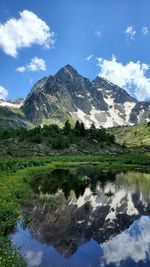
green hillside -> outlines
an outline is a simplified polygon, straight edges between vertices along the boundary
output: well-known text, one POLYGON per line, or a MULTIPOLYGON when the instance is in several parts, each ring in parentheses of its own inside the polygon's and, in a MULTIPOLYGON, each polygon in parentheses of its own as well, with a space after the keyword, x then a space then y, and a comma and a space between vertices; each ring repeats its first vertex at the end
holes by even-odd
POLYGON ((115 135, 116 141, 117 143, 122 144, 123 144, 128 147, 148 146, 150 146, 150 126, 147 122, 143 124, 131 126, 121 126, 112 128, 108 131, 115 135))
POLYGON ((32 128, 32 124, 28 121, 25 119, 24 115, 20 109, 12 108, 8 107, 4 107, 0 106, 0 130, 4 130, 22 128, 32 128))

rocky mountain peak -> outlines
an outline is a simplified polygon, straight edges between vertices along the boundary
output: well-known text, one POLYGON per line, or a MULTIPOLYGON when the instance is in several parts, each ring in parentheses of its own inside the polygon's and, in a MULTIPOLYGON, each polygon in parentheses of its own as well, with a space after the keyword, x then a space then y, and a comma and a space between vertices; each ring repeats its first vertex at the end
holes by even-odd
POLYGON ((99 76, 96 76, 95 80, 92 81, 93 83, 98 85, 99 86, 105 86, 109 84, 110 85, 114 86, 115 85, 106 79, 99 76))
POLYGON ((78 73, 72 66, 66 65, 57 72, 54 76, 50 76, 37 82, 26 99, 22 108, 25 115, 28 120, 37 125, 47 123, 57 123, 62 126, 67 118, 75 122, 77 119, 84 122, 85 126, 89 128, 93 122, 96 127, 106 127, 104 128, 120 125, 126 125, 132 123, 131 117, 132 109, 136 106, 133 113, 134 121, 140 122, 144 120, 144 118, 149 118, 149 110, 146 105, 137 105, 138 101, 128 94, 127 91, 101 77, 97 77, 92 82, 78 73))
POLYGON ((95 80, 91 81, 95 88, 96 87, 99 92, 101 92, 103 96, 107 98, 110 97, 117 103, 122 103, 122 104, 126 102, 130 102, 137 103, 138 101, 133 97, 128 94, 126 90, 123 89, 117 85, 112 83, 106 79, 101 77, 97 76, 95 80))
POLYGON ((65 66, 58 71, 55 75, 55 77, 61 80, 71 79, 72 80, 78 78, 80 76, 76 70, 70 65, 69 64, 65 66))

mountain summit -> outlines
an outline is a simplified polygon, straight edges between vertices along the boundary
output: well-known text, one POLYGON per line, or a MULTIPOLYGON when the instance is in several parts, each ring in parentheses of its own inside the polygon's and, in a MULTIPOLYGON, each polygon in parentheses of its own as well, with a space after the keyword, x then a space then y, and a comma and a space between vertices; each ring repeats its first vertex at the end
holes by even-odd
POLYGON ((55 77, 62 79, 69 79, 69 78, 73 79, 75 77, 80 76, 76 70, 70 65, 69 64, 65 66, 58 71, 55 75, 55 77))
POLYGON ((120 125, 125 125, 137 123, 150 119, 150 103, 146 102, 139 102, 128 94, 125 90, 101 77, 97 77, 92 81, 80 75, 71 65, 67 65, 62 68, 53 76, 45 77, 36 83, 27 97, 22 107, 25 117, 31 122, 36 125, 43 124, 56 123, 60 125, 63 125, 67 118, 72 121, 79 120, 84 122, 86 127, 90 127, 91 123, 94 123, 96 127, 110 127, 120 125))

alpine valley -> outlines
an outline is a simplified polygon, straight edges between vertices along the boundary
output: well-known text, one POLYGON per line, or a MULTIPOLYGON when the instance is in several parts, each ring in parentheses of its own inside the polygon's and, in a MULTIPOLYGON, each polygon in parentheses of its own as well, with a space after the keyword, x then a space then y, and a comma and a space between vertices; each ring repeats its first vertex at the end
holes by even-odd
POLYGON ((86 128, 89 128, 93 122, 97 128, 101 127, 106 128, 122 125, 129 125, 140 124, 150 120, 150 101, 144 101, 140 102, 136 99, 130 96, 125 90, 103 78, 99 77, 92 81, 82 76, 70 65, 67 65, 62 68, 53 76, 45 77, 37 82, 33 87, 26 99, 18 99, 14 101, 8 101, 0 100, 0 123, 2 128, 29 128, 40 125, 58 124, 61 128, 67 119, 73 124, 74 124, 76 120, 83 122, 86 128))

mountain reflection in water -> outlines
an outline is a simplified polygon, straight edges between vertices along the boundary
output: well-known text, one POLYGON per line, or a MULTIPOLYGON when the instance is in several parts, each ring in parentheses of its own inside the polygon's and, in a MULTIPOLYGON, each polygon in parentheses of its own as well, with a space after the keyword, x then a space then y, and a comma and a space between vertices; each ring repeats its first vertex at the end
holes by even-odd
POLYGON ((91 240, 79 247, 77 251, 73 255, 68 258, 66 258, 57 251, 53 246, 49 246, 35 239, 30 232, 26 228, 25 230, 18 225, 16 233, 12 237, 13 244, 19 248, 22 254, 27 259, 28 267, 70 267, 97 267, 101 266, 114 267, 114 266, 129 267, 139 266, 150 267, 150 217, 143 216, 138 220, 137 220, 131 225, 129 229, 115 236, 110 240, 102 244, 98 244, 95 240, 91 240))
POLYGON ((12 240, 15 245, 20 248, 21 252, 27 258, 28 266, 53 267, 88 267, 111 266, 121 266, 125 267, 132 266, 150 266, 150 229, 150 198, 150 174, 138 172, 112 172, 103 171, 97 168, 85 168, 81 168, 72 170, 66 169, 56 169, 49 173, 40 174, 31 181, 31 186, 35 193, 44 196, 55 196, 55 200, 52 205, 39 203, 33 203, 33 205, 27 205, 29 214, 32 214, 32 219, 27 229, 23 229, 18 223, 16 233, 12 236, 12 240))

